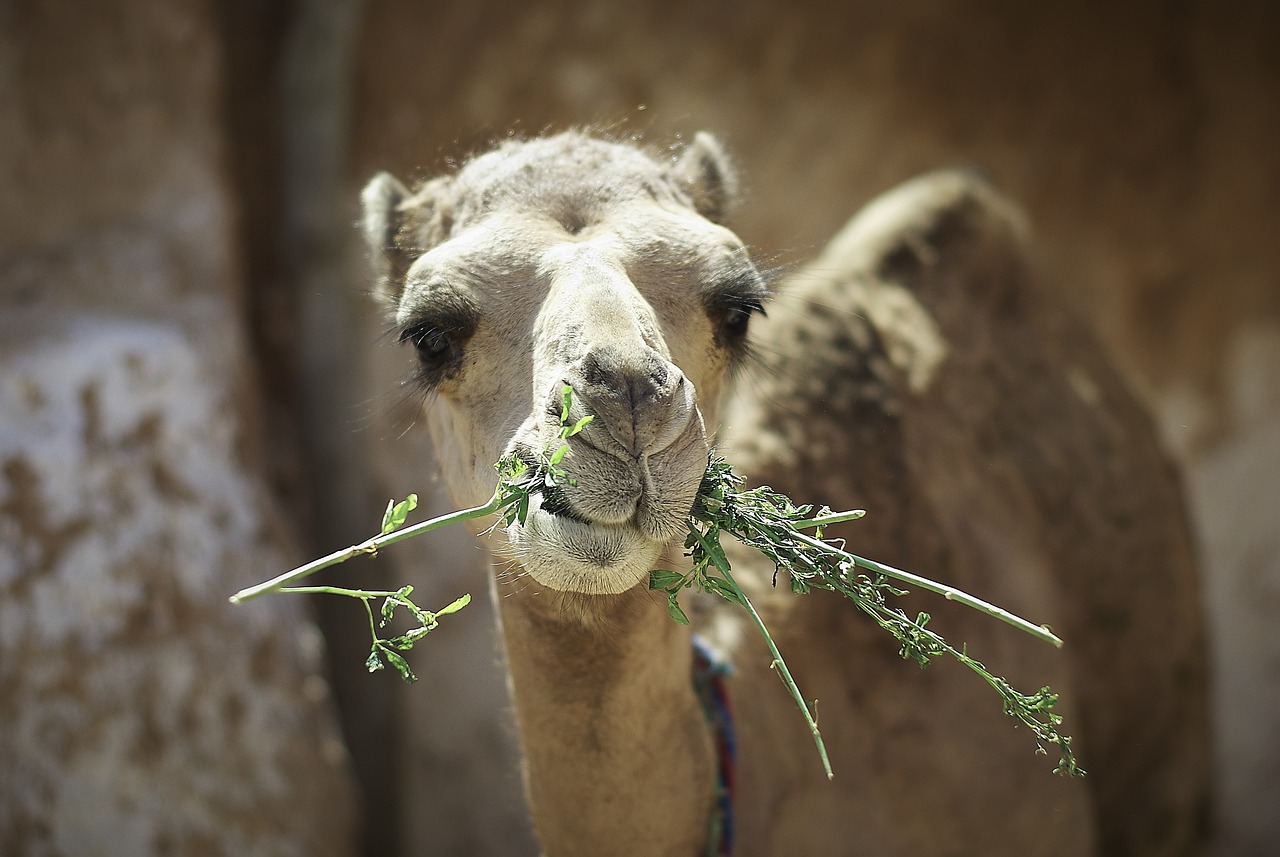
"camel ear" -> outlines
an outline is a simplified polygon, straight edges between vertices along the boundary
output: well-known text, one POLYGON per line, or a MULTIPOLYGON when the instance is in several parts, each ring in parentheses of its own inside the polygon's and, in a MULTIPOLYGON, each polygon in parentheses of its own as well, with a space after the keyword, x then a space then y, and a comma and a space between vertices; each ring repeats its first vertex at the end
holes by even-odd
POLYGON ((738 193, 738 179, 737 174, 719 141, 708 132, 698 132, 675 164, 675 176, 683 188, 689 195, 698 213, 715 223, 723 223, 736 201, 738 193))
POLYGON ((403 184, 387 172, 381 172, 366 185, 361 194, 363 217, 362 223, 366 243, 376 276, 375 293, 378 299, 390 307, 394 307, 399 299, 410 260, 399 239, 405 225, 406 215, 403 204, 410 194, 403 184))

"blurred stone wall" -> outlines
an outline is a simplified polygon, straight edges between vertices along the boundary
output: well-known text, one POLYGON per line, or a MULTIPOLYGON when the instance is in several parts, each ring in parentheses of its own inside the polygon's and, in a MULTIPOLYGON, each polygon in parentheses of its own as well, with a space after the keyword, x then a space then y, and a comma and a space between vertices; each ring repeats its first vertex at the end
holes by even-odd
POLYGON ((274 598, 229 611, 222 595, 303 557, 340 547, 371 532, 387 497, 418 491, 431 508, 443 508, 414 393, 397 386, 408 364, 367 298, 355 203, 360 184, 379 168, 412 180, 436 173, 495 138, 589 124, 664 146, 703 128, 719 134, 742 167, 746 192, 734 225, 770 266, 807 260, 865 199, 921 171, 956 164, 978 166, 1030 210, 1049 267, 1155 410, 1168 445, 1183 462, 1202 548, 1214 642, 1222 854, 1263 854, 1280 844, 1280 738, 1280 542, 1274 525, 1280 464, 1280 157, 1280 14, 1267 2, 892 3, 887 0, 705 3, 325 2, 70 3, 0 0, 0 379, 0 853, 80 854, 85 835, 130 843, 115 854, 187 853, 200 835, 213 853, 275 853, 342 853, 363 807, 363 854, 534 854, 520 793, 515 746, 479 551, 462 532, 406 544, 351 573, 374 585, 414 582, 428 606, 470 591, 477 599, 413 653, 418 685, 362 674, 367 632, 359 605, 318 603, 329 646, 327 662, 362 798, 353 801, 333 722, 302 606, 274 598))
POLYGON ((322 665, 322 641, 303 604, 277 598, 235 608, 226 601, 232 591, 287 569, 301 557, 265 479, 259 369, 251 357, 235 192, 227 174, 221 39, 208 5, 198 2, 0 3, 0 479, 0 853, 17 857, 92 855, 352 855, 357 804, 322 665))

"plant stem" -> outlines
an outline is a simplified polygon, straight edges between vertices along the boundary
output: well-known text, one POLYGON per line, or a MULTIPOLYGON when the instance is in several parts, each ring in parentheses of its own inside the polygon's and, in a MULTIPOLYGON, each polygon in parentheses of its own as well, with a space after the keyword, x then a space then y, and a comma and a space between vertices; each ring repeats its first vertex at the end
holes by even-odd
POLYGON ((397 595, 396 591, 379 591, 357 590, 327 586, 306 586, 302 587, 283 587, 275 591, 286 593, 315 594, 329 594, 340 595, 367 600, 389 597, 397 595))
POLYGON ((462 521, 482 517, 497 512, 503 505, 503 497, 499 488, 485 505, 457 511, 388 533, 381 534, 298 567, 263 583, 241 590, 229 598, 232 603, 239 604, 265 594, 279 590, 328 567, 345 562, 359 555, 375 555, 382 548, 411 537, 462 521))
POLYGON ((797 705, 801 709, 818 751, 826 775, 829 781, 834 776, 825 746, 815 719, 793 678, 773 639, 751 601, 734 578, 727 562, 722 559, 719 553, 711 548, 703 534, 694 529, 697 537, 708 557, 710 557, 725 580, 735 591, 766 643, 773 658, 772 665, 784 682, 797 705))
POLYGON ((847 559, 859 567, 912 585, 943 596, 948 600, 957 602, 998 619, 1060 649, 1064 642, 1044 626, 1034 624, 997 606, 950 586, 849 553, 820 540, 797 532, 794 536, 807 545, 847 559))
POLYGON ((361 599, 368 616, 371 632, 375 647, 376 647, 378 640, 377 626, 370 603, 370 599, 361 599))
POLYGON ((831 513, 793 522, 792 526, 796 529, 804 529, 827 526, 864 517, 866 513, 865 510, 859 509, 836 513, 831 513))

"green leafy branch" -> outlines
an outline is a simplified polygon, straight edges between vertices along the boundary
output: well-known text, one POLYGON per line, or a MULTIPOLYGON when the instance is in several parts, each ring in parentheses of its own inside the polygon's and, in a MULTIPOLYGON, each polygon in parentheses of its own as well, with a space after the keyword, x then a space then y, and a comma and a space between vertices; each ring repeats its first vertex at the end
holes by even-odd
POLYGON ((439 617, 455 613, 471 602, 467 593, 435 613, 421 608, 411 600, 412 585, 393 591, 376 591, 327 586, 297 586, 292 585, 320 571, 360 556, 375 557, 381 549, 396 543, 456 523, 497 514, 504 527, 526 519, 532 494, 555 485, 573 483, 559 467, 569 450, 567 440, 582 431, 594 419, 589 415, 569 425, 572 390, 566 386, 563 393, 559 445, 548 453, 545 449, 535 454, 532 464, 514 455, 504 456, 495 466, 500 477, 492 497, 482 505, 456 511, 405 528, 408 516, 417 506, 417 494, 410 494, 404 501, 388 503, 378 535, 305 564, 272 579, 240 591, 228 599, 237 605, 272 592, 340 595, 361 600, 368 614, 372 641, 366 665, 370 673, 390 665, 409 683, 417 680, 403 655, 438 625, 439 617), (404 607, 418 625, 404 634, 385 638, 378 633, 392 621, 397 607, 404 607), (371 602, 383 599, 376 621, 371 602))
POLYGON ((925 667, 937 655, 948 654, 983 678, 1000 696, 1007 714, 1032 730, 1041 753, 1046 745, 1057 746, 1061 758, 1054 773, 1082 776, 1073 754, 1070 737, 1059 730, 1063 718, 1052 710, 1059 698, 1047 686, 1032 694, 1024 694, 926 626, 931 616, 922 612, 913 620, 888 600, 907 593, 890 582, 894 580, 918 586, 995 617, 1058 647, 1063 643, 1053 632, 954 588, 855 555, 821 539, 822 527, 863 516, 860 510, 835 514, 824 508, 815 516, 811 506, 801 506, 767 487, 738 491, 741 481, 722 458, 712 456, 691 515, 685 546, 692 560, 692 569, 686 575, 660 569, 651 574, 650 588, 667 593, 669 614, 678 622, 689 623, 676 598, 680 590, 689 586, 718 595, 746 609, 774 657, 773 664, 806 719, 828 777, 832 774, 815 716, 799 691, 768 630, 734 576, 719 539, 725 532, 773 561, 776 573, 785 570, 794 592, 803 594, 816 587, 843 594, 899 642, 901 655, 925 667), (816 538, 800 531, 816 529, 816 538))
POLYGON ((415 682, 417 678, 402 653, 411 650, 416 642, 438 626, 438 617, 458 612, 472 601, 470 594, 465 594, 438 611, 433 612, 420 609, 409 597, 413 590, 413 586, 407 585, 395 591, 379 591, 357 590, 329 586, 285 587, 275 591, 290 593, 334 594, 360 599, 364 604, 369 619, 372 641, 371 651, 365 663, 369 672, 381 671, 388 662, 406 682, 415 682), (401 635, 385 638, 379 637, 379 631, 392 621, 395 609, 404 606, 418 622, 418 626, 401 635), (384 599, 376 622, 370 602, 379 598, 384 599))
MULTIPOLYGON (((947 654, 980 675, 1002 698, 1005 712, 1033 731, 1041 753, 1046 745, 1057 746, 1061 758, 1054 773, 1082 775, 1071 748, 1071 738, 1059 730, 1063 718, 1052 710, 1059 699, 1047 686, 1025 695, 929 628, 930 614, 920 613, 913 620, 889 600, 907 594, 890 581, 919 587, 990 615, 1060 648, 1062 641, 1049 630, 955 588, 850 553, 822 539, 822 527, 863 516, 862 510, 834 513, 824 507, 817 512, 765 487, 741 491, 741 481, 722 458, 712 456, 689 519, 685 547, 693 565, 687 574, 655 569, 650 576, 650 589, 666 592, 669 616, 682 624, 690 623, 678 601, 679 591, 691 587, 715 594, 745 609, 771 652, 773 665, 804 715, 828 777, 833 774, 815 716, 800 691, 763 620, 735 578, 719 539, 726 533, 773 561, 776 572, 786 571, 793 591, 802 594, 819 587, 843 594, 900 643, 900 654, 924 667, 937 655, 947 654)), ((587 427, 592 416, 569 424, 572 388, 564 387, 557 446, 522 457, 511 453, 497 462, 498 484, 488 502, 404 527, 417 502, 416 494, 399 503, 389 503, 378 535, 234 594, 230 600, 238 604, 271 592, 326 593, 361 599, 368 614, 373 644, 366 664, 372 673, 388 663, 408 682, 415 678, 402 654, 438 625, 438 618, 461 610, 471 599, 467 594, 435 613, 421 609, 411 601, 412 586, 390 592, 292 585, 316 572, 359 556, 375 556, 383 547, 459 522, 496 515, 497 527, 526 521, 532 495, 561 484, 573 484, 559 466, 569 451, 567 440, 587 427), (399 606, 404 607, 419 625, 405 634, 387 638, 379 637, 399 606), (370 602, 383 598, 377 621, 370 602)))

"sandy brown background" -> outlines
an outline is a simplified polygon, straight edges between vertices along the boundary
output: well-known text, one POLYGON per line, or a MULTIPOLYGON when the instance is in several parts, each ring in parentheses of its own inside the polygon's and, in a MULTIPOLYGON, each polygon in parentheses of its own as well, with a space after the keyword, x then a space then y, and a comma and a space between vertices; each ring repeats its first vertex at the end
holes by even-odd
MULTIPOLYGON (((471 2, 72 2, 5 0, 0 6, 0 355, 5 378, 0 436, 0 852, 81 855, 84 842, 119 842, 118 854, 284 853, 271 836, 306 854, 531 854, 498 658, 483 596, 414 659, 423 681, 409 689, 362 673, 363 615, 350 604, 316 604, 328 641, 329 693, 314 645, 287 648, 313 634, 309 618, 284 605, 228 611, 220 596, 291 561, 365 536, 389 495, 433 492, 428 452, 397 383, 404 365, 365 298, 355 195, 377 168, 420 179, 499 137, 591 123, 665 147, 703 128, 718 133, 743 170, 746 192, 734 226, 765 260, 781 264, 805 260, 870 196, 928 168, 978 166, 1030 212, 1046 262, 1077 311, 1092 322, 1152 411, 1184 474, 1201 549, 1213 643, 1221 853, 1250 855, 1280 848, 1280 633, 1280 50, 1280 12, 1269 2, 923 2, 471 2)), ((484 589, 477 550, 460 534, 403 551, 368 574, 422 585, 426 603, 484 589)))

